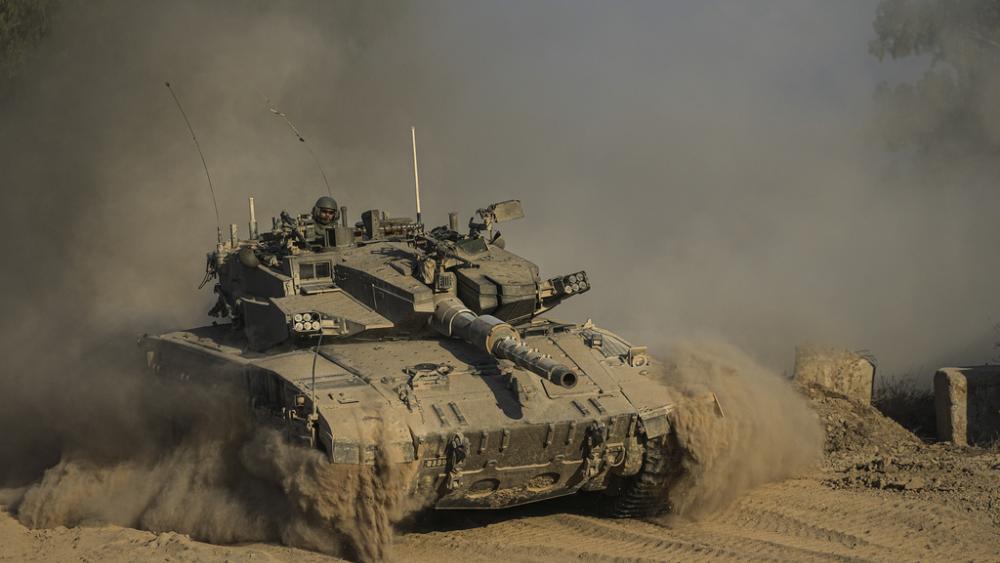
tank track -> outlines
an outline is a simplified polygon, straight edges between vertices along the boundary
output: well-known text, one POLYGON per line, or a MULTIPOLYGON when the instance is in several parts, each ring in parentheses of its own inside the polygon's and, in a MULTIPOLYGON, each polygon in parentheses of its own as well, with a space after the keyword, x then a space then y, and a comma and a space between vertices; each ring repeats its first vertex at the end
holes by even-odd
POLYGON ((610 516, 614 518, 639 518, 655 516, 670 509, 668 490, 670 486, 680 474, 681 470, 680 458, 676 454, 678 450, 672 435, 666 435, 648 442, 646 446, 642 467, 638 473, 627 481, 610 509, 610 516))

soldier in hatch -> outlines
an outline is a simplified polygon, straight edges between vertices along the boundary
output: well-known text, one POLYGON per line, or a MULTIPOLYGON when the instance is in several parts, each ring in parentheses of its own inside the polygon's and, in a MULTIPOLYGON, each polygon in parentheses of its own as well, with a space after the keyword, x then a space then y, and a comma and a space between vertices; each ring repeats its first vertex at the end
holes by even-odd
POLYGON ((304 233, 306 240, 311 242, 319 240, 321 244, 326 230, 335 227, 339 217, 339 211, 336 200, 329 196, 323 196, 317 200, 312 210, 313 224, 307 226, 304 233))

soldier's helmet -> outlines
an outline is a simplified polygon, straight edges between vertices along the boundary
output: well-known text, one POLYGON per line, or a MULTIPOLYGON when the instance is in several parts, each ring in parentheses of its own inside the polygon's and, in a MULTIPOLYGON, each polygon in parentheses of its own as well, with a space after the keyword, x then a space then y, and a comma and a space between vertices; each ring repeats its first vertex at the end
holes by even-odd
POLYGON ((317 200, 312 210, 313 220, 320 224, 326 225, 334 223, 339 219, 339 209, 335 200, 329 196, 323 196, 317 200))

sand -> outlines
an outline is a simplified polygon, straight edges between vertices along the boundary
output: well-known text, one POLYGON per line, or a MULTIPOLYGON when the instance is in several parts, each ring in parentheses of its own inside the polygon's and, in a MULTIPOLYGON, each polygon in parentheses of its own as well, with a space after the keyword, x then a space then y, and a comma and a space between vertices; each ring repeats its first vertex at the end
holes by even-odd
MULTIPOLYGON (((397 561, 538 561, 567 560, 705 561, 765 559, 792 560, 997 560, 1000 556, 1000 451, 923 444, 873 409, 812 388, 810 398, 827 430, 827 450, 821 467, 804 476, 756 487, 726 508, 694 520, 668 516, 649 520, 613 520, 600 517, 593 511, 593 498, 577 497, 499 512, 426 512, 418 514, 397 533, 391 553, 397 561)), ((154 533, 116 526, 28 529, 7 511, 0 512, 0 561, 341 561, 331 556, 271 544, 211 545, 174 532, 154 533)))

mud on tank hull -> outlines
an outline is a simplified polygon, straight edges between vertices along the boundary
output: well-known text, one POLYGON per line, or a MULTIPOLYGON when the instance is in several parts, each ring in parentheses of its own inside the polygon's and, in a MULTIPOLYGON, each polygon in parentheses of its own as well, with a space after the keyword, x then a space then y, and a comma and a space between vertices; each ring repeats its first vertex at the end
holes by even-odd
POLYGON ((668 416, 679 396, 662 382, 662 366, 612 333, 587 324, 571 325, 543 322, 523 332, 524 343, 577 370, 580 380, 569 389, 472 348, 461 341, 440 337, 399 340, 341 341, 316 348, 292 348, 265 354, 249 352, 227 324, 140 338, 148 366, 160 375, 205 384, 235 385, 244 393, 258 419, 281 429, 289 440, 322 450, 334 464, 375 464, 378 447, 390 462, 418 464, 411 493, 439 509, 498 509, 553 498, 585 490, 603 490, 617 497, 613 515, 642 516, 663 508, 666 483, 678 464, 670 450, 671 436, 668 416))

